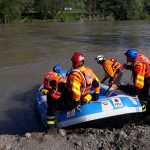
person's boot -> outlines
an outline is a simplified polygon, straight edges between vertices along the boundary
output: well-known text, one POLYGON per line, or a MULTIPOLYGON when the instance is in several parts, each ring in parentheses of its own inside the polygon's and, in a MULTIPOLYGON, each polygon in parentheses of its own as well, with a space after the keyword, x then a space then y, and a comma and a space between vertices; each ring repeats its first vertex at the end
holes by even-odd
POLYGON ((142 106, 142 112, 146 112, 147 106, 147 101, 143 101, 141 102, 142 106))
POLYGON ((47 116, 47 123, 48 129, 55 128, 56 126, 56 117, 54 116, 47 116))

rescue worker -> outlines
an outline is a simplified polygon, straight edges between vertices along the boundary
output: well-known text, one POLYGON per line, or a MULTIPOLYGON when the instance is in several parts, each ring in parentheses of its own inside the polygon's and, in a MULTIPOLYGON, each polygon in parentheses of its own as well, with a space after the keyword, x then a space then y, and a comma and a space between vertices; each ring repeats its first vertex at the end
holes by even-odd
POLYGON ((63 78, 65 77, 59 75, 60 71, 61 73, 61 69, 60 65, 56 65, 53 67, 53 71, 48 72, 44 74, 44 86, 41 90, 41 93, 47 95, 47 124, 49 128, 54 128, 56 124, 56 119, 55 114, 56 110, 62 109, 63 105, 63 100, 65 100, 65 92, 66 94, 65 88, 66 78, 63 78))
POLYGON ((84 66, 84 62, 85 62, 83 54, 77 53, 75 53, 72 57, 71 59, 72 63, 73 70, 68 74, 67 79, 67 86, 68 98, 69 102, 68 107, 69 110, 76 108, 78 108, 79 105, 82 104, 90 102, 92 100, 94 101, 98 100, 100 89, 100 84, 99 80, 92 70, 89 68, 84 66), (93 87, 94 91, 94 93, 90 94, 89 93, 92 87, 93 87))
POLYGON ((138 97, 141 101, 142 104, 144 104, 143 107, 143 111, 147 111, 146 110, 145 104, 149 105, 150 101, 150 62, 148 58, 144 55, 140 53, 138 53, 136 49, 130 49, 126 51, 125 55, 127 59, 127 63, 129 62, 132 64, 128 65, 124 65, 124 68, 128 69, 132 71, 133 82, 134 86, 134 95, 138 97))
POLYGON ((123 74, 123 68, 121 64, 117 61, 114 59, 110 59, 106 58, 102 55, 98 55, 95 59, 96 60, 98 64, 102 65, 105 72, 105 76, 101 82, 102 83, 103 83, 108 79, 109 79, 108 84, 109 82, 110 87, 117 88, 117 85, 119 85, 123 74))

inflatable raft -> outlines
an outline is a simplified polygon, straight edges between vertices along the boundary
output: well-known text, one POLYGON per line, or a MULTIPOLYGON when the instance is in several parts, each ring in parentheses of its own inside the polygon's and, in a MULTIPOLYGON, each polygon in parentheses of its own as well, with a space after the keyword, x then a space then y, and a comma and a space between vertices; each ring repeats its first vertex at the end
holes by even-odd
MULTIPOLYGON (((80 106, 81 111, 74 109, 68 112, 58 111, 56 117, 57 115, 57 127, 60 128, 76 126, 81 126, 85 127, 85 125, 90 125, 90 127, 101 127, 110 126, 114 124, 119 124, 119 122, 123 122, 129 120, 129 118, 134 119, 137 117, 139 117, 142 112, 142 107, 138 99, 129 95, 127 95, 121 91, 120 90, 116 90, 110 89, 110 90, 105 96, 105 93, 109 87, 105 85, 101 85, 101 88, 98 101, 92 101, 89 103, 80 106)), ((46 96, 42 94, 38 91, 37 98, 37 108, 41 119, 43 124, 46 128, 47 124, 46 123, 47 109, 47 105, 46 100, 47 100, 46 96)))

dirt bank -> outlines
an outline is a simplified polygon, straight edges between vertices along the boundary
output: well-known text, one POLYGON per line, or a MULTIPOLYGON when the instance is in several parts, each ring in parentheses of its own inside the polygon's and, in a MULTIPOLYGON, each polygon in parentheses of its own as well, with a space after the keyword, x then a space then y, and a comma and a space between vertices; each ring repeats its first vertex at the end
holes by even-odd
POLYGON ((73 130, 55 129, 51 130, 37 133, 25 133, 27 134, 21 136, 17 135, 1 135, 0 138, 0 149, 13 150, 35 150, 33 149, 40 150, 60 150, 58 149, 67 150, 120 150, 149 150, 150 146, 150 127, 148 124, 142 123, 143 124, 137 123, 139 124, 132 124, 124 125, 123 128, 117 129, 114 128, 110 129, 91 129, 93 128, 83 129, 82 128, 73 130))

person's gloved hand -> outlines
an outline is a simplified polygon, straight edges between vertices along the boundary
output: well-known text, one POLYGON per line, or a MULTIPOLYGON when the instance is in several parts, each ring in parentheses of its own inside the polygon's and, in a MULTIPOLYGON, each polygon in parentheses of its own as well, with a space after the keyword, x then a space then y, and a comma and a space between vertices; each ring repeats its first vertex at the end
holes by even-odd
POLYGON ((101 81, 102 85, 105 81, 103 80, 101 81))
POLYGON ((111 77, 108 82, 110 85, 113 84, 113 77, 111 77))
POLYGON ((99 93, 93 93, 92 98, 93 101, 97 101, 99 97, 99 93))
POLYGON ((82 112, 81 108, 80 110, 80 105, 79 105, 75 108, 79 111, 82 112))
POLYGON ((123 64, 123 68, 127 69, 128 70, 132 69, 131 68, 131 65, 123 64))
POLYGON ((133 88, 134 92, 133 95, 138 98, 139 92, 140 94, 140 89, 134 86, 133 85, 134 90, 133 88))
POLYGON ((88 95, 84 96, 83 101, 85 103, 87 103, 91 101, 92 99, 92 95, 90 94, 86 94, 88 95))

